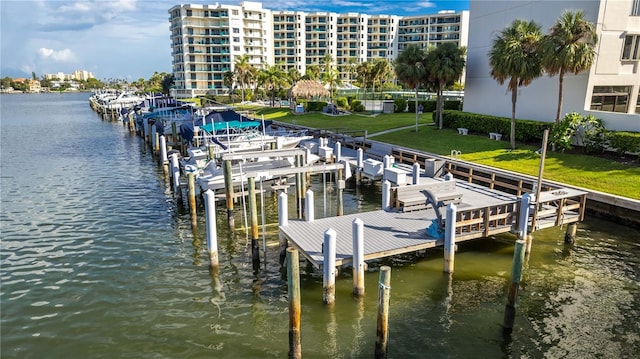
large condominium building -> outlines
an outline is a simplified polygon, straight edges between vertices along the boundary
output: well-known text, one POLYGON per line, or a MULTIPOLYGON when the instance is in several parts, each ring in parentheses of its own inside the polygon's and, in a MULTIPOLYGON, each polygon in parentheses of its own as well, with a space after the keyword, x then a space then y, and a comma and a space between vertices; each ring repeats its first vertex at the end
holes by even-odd
MULTIPOLYGON (((469 42, 464 107, 465 111, 511 117, 511 95, 491 77, 488 56, 494 37, 515 19, 532 20, 542 26, 543 32, 548 31, 565 10, 583 10, 585 17, 595 25, 598 36, 597 55, 590 70, 577 75, 567 74, 564 81, 563 113, 576 112, 593 115, 603 120, 607 129, 640 131, 640 0, 636 0, 508 1, 472 0, 470 8, 469 42)), ((557 112, 558 90, 558 77, 544 76, 533 81, 531 85, 518 89, 516 117, 526 119, 553 121, 557 112)))
POLYGON ((403 17, 391 15, 371 15, 356 13, 339 14, 331 12, 275 11, 262 8, 262 4, 257 2, 243 2, 236 6, 219 4, 206 5, 182 4, 169 9, 170 19, 173 73, 175 78, 174 97, 193 97, 207 93, 222 94, 229 90, 224 81, 224 73, 234 69, 236 58, 246 54, 249 58, 249 63, 259 68, 268 65, 280 64, 285 70, 295 69, 304 75, 310 65, 323 66, 329 59, 338 70, 343 82, 351 83, 355 79, 354 71, 358 63, 383 58, 392 62, 409 43, 425 47, 448 41, 466 47, 469 12, 454 13, 446 12, 430 15, 403 17), (418 38, 406 34, 422 34, 418 38))

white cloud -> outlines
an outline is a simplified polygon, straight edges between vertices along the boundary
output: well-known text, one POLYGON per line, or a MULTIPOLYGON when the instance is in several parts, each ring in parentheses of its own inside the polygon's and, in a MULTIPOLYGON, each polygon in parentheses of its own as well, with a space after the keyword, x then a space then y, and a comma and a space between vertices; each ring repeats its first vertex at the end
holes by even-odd
POLYGON ((42 58, 51 60, 59 62, 70 62, 75 61, 76 57, 74 53, 70 49, 66 48, 61 50, 56 50, 45 48, 39 48, 38 53, 42 58))

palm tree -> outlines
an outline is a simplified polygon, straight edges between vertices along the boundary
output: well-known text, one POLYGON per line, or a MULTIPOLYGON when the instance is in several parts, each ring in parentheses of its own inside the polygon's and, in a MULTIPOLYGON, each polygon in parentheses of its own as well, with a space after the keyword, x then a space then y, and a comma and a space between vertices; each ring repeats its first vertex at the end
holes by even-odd
POLYGON ((313 80, 317 80, 320 78, 321 68, 317 65, 311 64, 313 65, 308 65, 306 68, 305 74, 302 79, 313 80))
POLYGON ((251 70, 253 66, 249 62, 249 56, 245 54, 235 59, 234 70, 235 76, 237 81, 241 87, 242 98, 241 102, 245 102, 245 86, 251 82, 251 70))
POLYGON ((542 68, 539 48, 542 41, 540 26, 533 21, 515 20, 512 24, 500 32, 493 41, 492 48, 489 52, 489 60, 491 68, 491 76, 501 85, 508 81, 507 88, 511 92, 512 112, 510 135, 511 148, 515 150, 515 118, 518 87, 527 86, 536 78, 542 75, 542 68))
POLYGON ((551 29, 548 35, 544 37, 542 48, 542 60, 543 66, 549 76, 559 75, 559 86, 557 112, 555 120, 559 124, 561 116, 563 99, 563 85, 565 74, 569 73, 578 74, 589 69, 593 63, 596 54, 595 47, 598 39, 594 24, 586 20, 582 11, 573 12, 566 10, 551 29))
POLYGON ((380 58, 373 60, 372 69, 372 83, 373 93, 375 93, 376 84, 379 84, 381 86, 390 79, 393 73, 393 70, 391 65, 387 59, 380 58))
POLYGON ((425 53, 418 45, 408 45, 397 57, 395 64, 395 70, 396 76, 400 82, 406 85, 407 87, 415 89, 415 110, 416 126, 415 131, 418 132, 418 122, 419 118, 418 109, 418 90, 421 84, 423 84, 426 74, 426 70, 423 64, 425 59, 425 53))
POLYGON ((438 123, 439 129, 443 129, 442 110, 442 100, 445 87, 453 85, 455 81, 459 80, 465 65, 465 48, 459 48, 456 44, 448 42, 430 50, 427 52, 425 64, 429 78, 435 85, 437 92, 437 102, 436 111, 438 115, 438 123))
POLYGON ((264 69, 260 70, 258 77, 258 81, 260 85, 262 85, 270 96, 271 105, 274 106, 275 102, 276 93, 280 90, 287 85, 288 81, 285 72, 280 65, 276 65, 270 66, 267 65, 264 69))
POLYGON ((369 61, 365 61, 357 65, 356 69, 357 79, 360 85, 364 91, 364 97, 366 100, 366 89, 372 84, 373 72, 373 63, 369 61))
POLYGON ((288 77, 291 82, 291 86, 295 86, 296 83, 301 80, 302 76, 299 71, 295 68, 294 69, 293 67, 288 70, 288 77))
POLYGON ((229 70, 223 74, 223 83, 229 90, 229 96, 232 102, 232 104, 234 103, 233 96, 233 85, 235 81, 235 73, 229 70))
POLYGON ((330 69, 324 73, 323 76, 323 82, 327 85, 329 85, 330 97, 332 104, 335 91, 337 87, 338 86, 342 85, 342 81, 341 81, 339 72, 335 69, 330 69))

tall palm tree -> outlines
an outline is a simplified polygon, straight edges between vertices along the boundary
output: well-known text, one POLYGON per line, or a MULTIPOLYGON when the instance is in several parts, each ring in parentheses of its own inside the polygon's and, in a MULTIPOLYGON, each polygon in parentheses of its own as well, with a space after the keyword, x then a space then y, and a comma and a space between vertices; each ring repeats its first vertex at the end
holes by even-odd
POLYGON ((320 77, 321 72, 321 68, 317 65, 313 64, 312 65, 308 65, 306 68, 305 74, 302 78, 309 80, 318 80, 320 77))
POLYGON ((595 47, 598 39, 594 24, 585 19, 582 11, 573 12, 571 11, 565 11, 550 30, 549 34, 544 37, 542 48, 542 60, 543 66, 549 76, 559 75, 559 82, 558 101, 556 117, 556 123, 560 122, 563 100, 563 85, 565 74, 569 73, 578 74, 589 69, 593 63, 596 54, 595 47))
POLYGON ((241 101, 244 102, 245 100, 245 86, 251 82, 251 70, 253 66, 249 62, 249 56, 246 54, 236 58, 234 65, 234 71, 236 79, 239 84, 241 88, 241 101))
POLYGON ((330 96, 331 102, 333 103, 334 94, 337 87, 338 86, 342 85, 342 81, 341 81, 339 72, 335 69, 330 69, 323 73, 322 80, 325 84, 329 86, 330 96))
POLYGON ((415 131, 418 132, 418 122, 419 118, 418 109, 418 90, 421 84, 423 84, 426 76, 426 70, 424 66, 425 54, 423 50, 418 45, 409 45, 399 54, 396 60, 394 69, 395 69, 396 76, 400 82, 406 85, 407 87, 415 89, 415 131))
POLYGON ((289 83, 285 72, 280 65, 276 65, 270 66, 267 65, 264 69, 260 70, 258 77, 258 83, 263 86, 265 90, 269 95, 272 107, 275 103, 276 93, 289 83))
POLYGON ((512 24, 501 31, 493 41, 492 48, 489 52, 489 59, 491 70, 491 76, 501 85, 507 82, 507 89, 511 92, 512 112, 510 134, 511 149, 515 149, 515 118, 518 87, 527 86, 536 78, 542 75, 542 68, 540 54, 540 48, 542 40, 541 27, 533 21, 514 20, 512 24))
POLYGON ((455 81, 459 80, 465 65, 465 48, 461 48, 453 43, 444 43, 439 46, 429 50, 426 56, 426 60, 425 64, 429 78, 435 85, 437 92, 437 102, 436 111, 438 115, 438 123, 439 129, 443 129, 442 110, 442 100, 445 87, 453 85, 455 81))
POLYGON ((378 83, 381 86, 390 79, 393 73, 393 70, 391 65, 387 59, 380 58, 373 60, 372 73, 372 86, 374 94, 375 92, 375 88, 378 83))
POLYGON ((365 61, 357 65, 356 69, 357 79, 360 85, 364 91, 364 97, 366 100, 366 91, 369 86, 372 86, 373 72, 373 63, 369 61, 365 61))
POLYGON ((293 67, 289 69, 287 73, 288 77, 291 82, 291 86, 294 86, 297 82, 301 80, 302 76, 299 71, 295 67, 294 69, 293 67))
POLYGON ((223 75, 223 83, 229 90, 229 96, 233 104, 234 100, 233 99, 233 87, 235 80, 235 76, 234 72, 230 71, 226 71, 223 75))

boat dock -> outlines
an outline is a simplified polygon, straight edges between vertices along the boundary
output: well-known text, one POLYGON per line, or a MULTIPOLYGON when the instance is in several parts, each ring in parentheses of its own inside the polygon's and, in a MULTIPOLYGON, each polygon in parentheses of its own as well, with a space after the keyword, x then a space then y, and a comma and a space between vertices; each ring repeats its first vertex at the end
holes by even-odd
MULTIPOLYGON (((320 268, 324 260, 323 253, 323 242, 324 232, 331 228, 336 231, 336 266, 352 263, 353 249, 352 224, 355 219, 364 221, 364 260, 371 260, 441 246, 445 242, 440 238, 435 238, 427 234, 427 228, 438 217, 433 207, 417 211, 403 212, 396 208, 307 221, 299 220, 289 220, 287 225, 280 226, 280 234, 294 247, 316 268, 320 268)), ((457 190, 462 194, 462 202, 457 205, 455 228, 455 237, 456 243, 502 233, 516 231, 519 208, 519 200, 517 196, 462 181, 455 181, 457 190)), ((558 189, 541 193, 536 222, 536 229, 544 228, 581 221, 584 215, 584 208, 581 204, 587 192, 570 189, 558 189)), ((533 211, 530 211, 529 224, 533 219, 533 211)), ((447 216, 443 209, 443 218, 447 216)))

